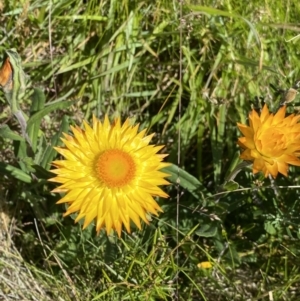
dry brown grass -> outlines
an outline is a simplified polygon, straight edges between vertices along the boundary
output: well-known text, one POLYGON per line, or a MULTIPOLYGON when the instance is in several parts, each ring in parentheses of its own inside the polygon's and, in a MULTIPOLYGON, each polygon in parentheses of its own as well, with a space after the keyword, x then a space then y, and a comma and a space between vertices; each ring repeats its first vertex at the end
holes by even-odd
POLYGON ((0 194, 1 197, 0 202, 0 300, 34 300, 38 301, 45 300, 65 300, 63 299, 52 299, 51 287, 47 283, 48 274, 43 277, 37 277, 36 273, 42 271, 33 270, 23 259, 19 251, 16 247, 13 241, 13 237, 16 230, 16 223, 9 210, 4 197, 0 194))

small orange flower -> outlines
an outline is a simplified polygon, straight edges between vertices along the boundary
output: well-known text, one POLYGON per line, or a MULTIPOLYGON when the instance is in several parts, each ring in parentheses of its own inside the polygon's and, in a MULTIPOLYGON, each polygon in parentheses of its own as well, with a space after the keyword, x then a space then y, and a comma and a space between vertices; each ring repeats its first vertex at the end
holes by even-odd
POLYGON ((288 164, 293 165, 300 166, 300 161, 298 157, 300 156, 300 123, 297 122, 300 120, 300 115, 291 114, 285 118, 286 106, 281 107, 275 115, 270 113, 266 105, 265 105, 260 115, 254 110, 249 114, 250 126, 247 126, 239 123, 237 124, 244 137, 238 138, 238 143, 244 150, 240 156, 241 159, 248 161, 253 161, 253 172, 254 174, 262 170, 266 178, 270 173, 275 178, 279 172, 287 177, 288 164))

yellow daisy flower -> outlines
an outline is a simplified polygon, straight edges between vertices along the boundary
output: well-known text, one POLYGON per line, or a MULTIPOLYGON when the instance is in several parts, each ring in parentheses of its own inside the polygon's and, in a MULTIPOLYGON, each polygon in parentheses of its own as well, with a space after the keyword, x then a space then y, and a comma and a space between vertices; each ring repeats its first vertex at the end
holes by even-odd
POLYGON ((62 140, 65 144, 65 148, 55 147, 56 151, 65 157, 65 160, 57 160, 52 163, 57 168, 51 171, 57 176, 49 180, 63 184, 52 191, 66 194, 57 204, 67 203, 69 206, 64 216, 79 212, 75 222, 85 218, 83 228, 85 228, 95 219, 97 233, 105 226, 108 235, 113 228, 120 237, 123 223, 128 233, 130 233, 130 220, 132 220, 140 230, 141 228, 140 218, 148 224, 147 212, 156 215, 163 211, 152 197, 157 196, 167 198, 167 194, 157 186, 170 184, 164 178, 169 175, 159 170, 170 165, 161 161, 168 155, 156 153, 164 147, 161 146, 148 145, 153 135, 145 136, 146 129, 138 133, 138 125, 131 126, 128 118, 122 126, 119 117, 111 125, 106 115, 103 123, 93 116, 93 129, 84 121, 84 131, 78 127, 71 127, 74 137, 64 133, 62 140))
POLYGON ((270 113, 266 105, 265 104, 260 115, 254 110, 249 114, 250 127, 239 123, 237 124, 244 137, 238 138, 238 143, 244 150, 240 156, 241 159, 248 161, 253 161, 253 174, 262 171, 266 178, 270 173, 275 178, 279 172, 287 177, 288 164, 293 165, 300 166, 300 161, 298 157, 300 156, 300 123, 297 122, 300 120, 300 115, 295 116, 293 113, 285 118, 286 106, 281 107, 275 115, 270 113))

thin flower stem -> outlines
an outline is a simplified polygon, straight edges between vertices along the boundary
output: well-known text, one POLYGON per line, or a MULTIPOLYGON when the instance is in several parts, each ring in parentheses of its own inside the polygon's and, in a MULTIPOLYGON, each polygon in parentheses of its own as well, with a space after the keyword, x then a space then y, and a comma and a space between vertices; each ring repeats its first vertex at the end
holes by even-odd
POLYGON ((237 175, 242 169, 251 165, 253 163, 250 161, 242 161, 242 162, 238 164, 232 172, 227 176, 225 180, 225 184, 230 181, 234 180, 234 179, 237 175))
MULTIPOLYGON (((224 189, 224 186, 229 182, 234 180, 234 179, 237 175, 242 169, 251 165, 253 163, 250 161, 243 161, 237 165, 234 169, 225 179, 224 184, 219 187, 218 192, 226 191, 226 189, 224 189)), ((226 194, 218 194, 215 198, 215 202, 218 202, 220 198, 224 196, 226 194)))

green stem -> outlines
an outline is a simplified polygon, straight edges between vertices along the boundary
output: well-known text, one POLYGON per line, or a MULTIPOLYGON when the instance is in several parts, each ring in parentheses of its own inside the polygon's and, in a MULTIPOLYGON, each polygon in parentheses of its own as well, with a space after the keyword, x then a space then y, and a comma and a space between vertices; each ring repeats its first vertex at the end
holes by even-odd
POLYGON ((242 169, 251 165, 253 163, 250 161, 242 161, 242 162, 238 164, 230 174, 226 177, 225 182, 226 183, 233 180, 242 169))
POLYGON ((224 184, 219 187, 218 191, 218 195, 216 196, 215 197, 215 202, 218 202, 220 198, 224 196, 226 194, 219 194, 220 192, 224 192, 227 190, 223 188, 226 184, 227 183, 234 180, 234 179, 237 175, 242 169, 251 165, 253 163, 249 161, 243 161, 237 165, 234 169, 225 179, 224 184))

